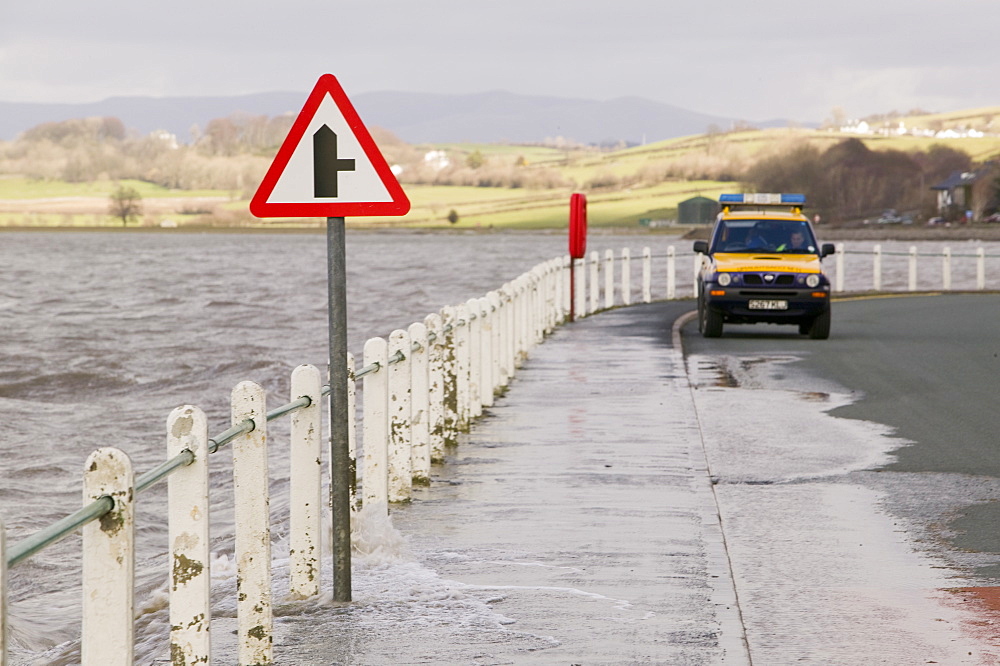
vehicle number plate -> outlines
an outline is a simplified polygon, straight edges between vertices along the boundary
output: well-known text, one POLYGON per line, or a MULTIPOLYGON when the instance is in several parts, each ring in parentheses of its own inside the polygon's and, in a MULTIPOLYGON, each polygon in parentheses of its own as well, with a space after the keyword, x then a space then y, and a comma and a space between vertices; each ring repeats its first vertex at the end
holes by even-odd
POLYGON ((784 300, 750 300, 748 304, 749 309, 756 310, 788 310, 788 301, 784 300))

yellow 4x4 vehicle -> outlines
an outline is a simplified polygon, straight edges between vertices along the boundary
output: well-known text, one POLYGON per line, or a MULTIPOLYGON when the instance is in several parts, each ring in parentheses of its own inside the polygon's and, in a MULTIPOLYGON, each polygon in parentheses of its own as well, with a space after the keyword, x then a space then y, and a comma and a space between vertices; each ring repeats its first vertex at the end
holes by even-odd
POLYGON ((836 252, 832 244, 818 245, 811 225, 802 212, 806 196, 799 194, 724 194, 720 196, 721 210, 709 241, 695 241, 693 250, 707 256, 698 275, 698 303, 699 329, 704 337, 720 337, 725 323, 765 323, 798 325, 799 332, 815 339, 828 339, 831 325, 830 282, 821 269, 821 258, 836 252))

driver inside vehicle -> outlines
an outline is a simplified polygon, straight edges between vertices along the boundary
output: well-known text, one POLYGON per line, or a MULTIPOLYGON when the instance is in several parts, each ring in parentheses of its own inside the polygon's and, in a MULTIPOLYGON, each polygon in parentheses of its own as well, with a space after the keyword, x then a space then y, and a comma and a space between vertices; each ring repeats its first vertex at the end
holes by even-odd
POLYGON ((790 251, 805 250, 805 237, 802 231, 793 231, 789 237, 788 243, 780 245, 777 249, 779 251, 790 251))

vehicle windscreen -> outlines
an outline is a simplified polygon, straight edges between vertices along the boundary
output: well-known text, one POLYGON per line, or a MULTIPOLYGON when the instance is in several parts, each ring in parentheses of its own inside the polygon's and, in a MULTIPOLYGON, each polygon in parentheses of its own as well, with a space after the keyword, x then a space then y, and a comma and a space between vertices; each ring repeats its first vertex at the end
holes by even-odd
POLYGON ((765 252, 772 253, 803 254, 818 254, 816 241, 808 224, 800 221, 787 220, 740 219, 738 220, 722 220, 717 227, 710 252, 755 253, 765 252))

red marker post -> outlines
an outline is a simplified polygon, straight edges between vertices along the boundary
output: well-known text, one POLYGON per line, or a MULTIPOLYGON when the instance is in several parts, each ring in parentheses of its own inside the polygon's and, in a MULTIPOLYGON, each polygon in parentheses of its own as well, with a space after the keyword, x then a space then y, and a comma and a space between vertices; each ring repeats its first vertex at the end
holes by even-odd
POLYGON ((576 299, 575 276, 575 260, 584 258, 586 250, 587 220, 587 214, 586 210, 587 204, 585 195, 581 193, 573 193, 570 199, 569 228, 570 282, 570 308, 569 317, 570 321, 575 321, 575 305, 576 299))

